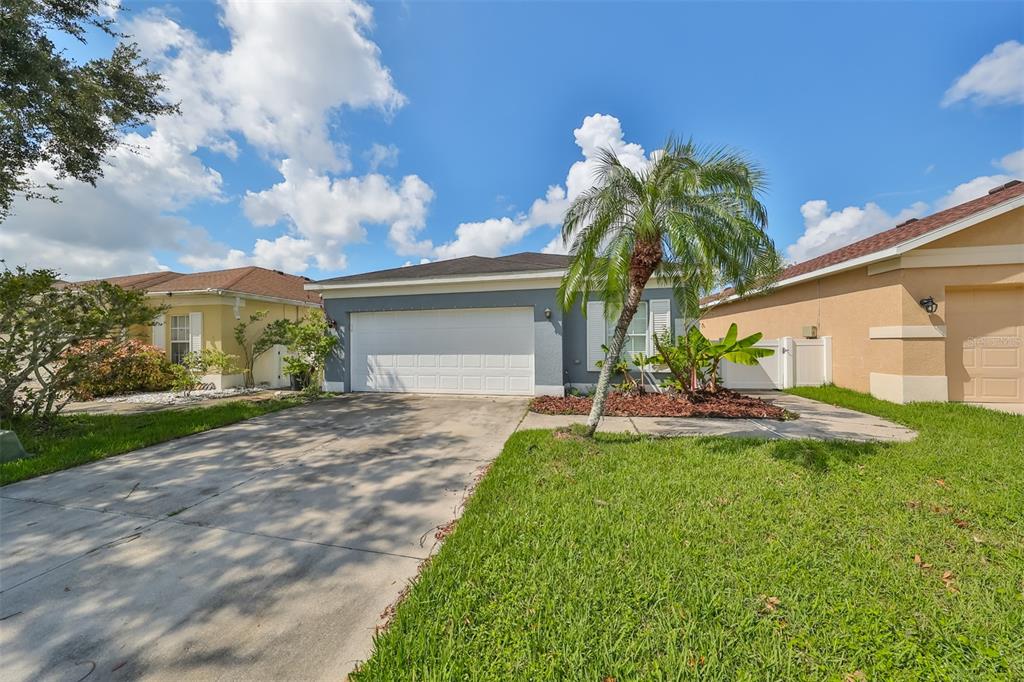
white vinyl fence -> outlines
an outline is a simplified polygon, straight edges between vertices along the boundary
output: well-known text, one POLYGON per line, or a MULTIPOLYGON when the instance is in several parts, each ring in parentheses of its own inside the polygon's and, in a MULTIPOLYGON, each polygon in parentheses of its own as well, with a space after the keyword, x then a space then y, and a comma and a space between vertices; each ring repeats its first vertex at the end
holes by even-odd
POLYGON ((832 338, 827 336, 815 339, 785 337, 778 339, 764 339, 755 345, 759 347, 770 348, 776 352, 772 355, 759 360, 758 366, 747 366, 734 364, 727 361, 722 363, 721 372, 722 385, 732 389, 780 389, 798 386, 815 386, 832 382, 832 338))

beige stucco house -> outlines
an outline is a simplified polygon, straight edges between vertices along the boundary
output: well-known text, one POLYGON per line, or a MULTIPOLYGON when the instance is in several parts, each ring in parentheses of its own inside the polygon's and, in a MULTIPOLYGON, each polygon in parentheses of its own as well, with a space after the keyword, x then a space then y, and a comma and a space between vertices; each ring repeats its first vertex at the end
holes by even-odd
MULTIPOLYGON (((178 362, 187 353, 211 347, 239 357, 241 352, 233 334, 234 328, 240 319, 248 320, 253 313, 266 310, 268 315, 251 330, 254 336, 269 322, 279 319, 299 320, 313 309, 319 310, 321 306, 319 294, 303 290, 308 279, 274 270, 251 266, 239 268, 187 274, 165 271, 108 278, 104 280, 128 289, 145 291, 155 305, 168 306, 152 327, 133 330, 134 335, 165 351, 171 362, 178 362)), ((288 384, 288 378, 282 372, 281 364, 284 348, 275 348, 259 358, 253 372, 255 383, 279 388, 288 384)), ((241 384, 244 377, 239 375, 209 375, 203 380, 222 389, 241 384)))
POLYGON ((701 328, 710 338, 721 336, 734 321, 743 333, 763 332, 766 337, 831 336, 833 383, 899 403, 932 400, 1024 405, 1024 184, 1013 180, 982 197, 920 219, 909 221, 889 230, 784 270, 775 286, 766 294, 737 299, 727 291, 708 301, 701 328))

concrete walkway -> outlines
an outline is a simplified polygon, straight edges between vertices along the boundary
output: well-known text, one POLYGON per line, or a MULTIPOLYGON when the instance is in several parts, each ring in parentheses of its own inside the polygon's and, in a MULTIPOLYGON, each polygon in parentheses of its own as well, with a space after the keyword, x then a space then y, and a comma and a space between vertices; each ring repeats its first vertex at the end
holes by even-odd
POLYGON ((2 680, 341 680, 368 654, 380 616, 435 548, 435 529, 458 515, 467 489, 500 450, 525 411, 525 399, 360 394, 301 406, 54 474, 0 488, 0 658, 2 680))
MULTIPOLYGON (((797 420, 783 422, 764 419, 727 419, 648 417, 604 417, 598 430, 602 432, 629 432, 657 436, 690 436, 711 435, 768 439, 793 439, 806 438, 822 440, 881 441, 899 442, 912 440, 917 434, 913 430, 874 416, 776 391, 757 392, 745 390, 745 393, 763 398, 800 415, 797 420)), ((549 429, 587 421, 585 416, 546 415, 529 412, 518 429, 549 429)))

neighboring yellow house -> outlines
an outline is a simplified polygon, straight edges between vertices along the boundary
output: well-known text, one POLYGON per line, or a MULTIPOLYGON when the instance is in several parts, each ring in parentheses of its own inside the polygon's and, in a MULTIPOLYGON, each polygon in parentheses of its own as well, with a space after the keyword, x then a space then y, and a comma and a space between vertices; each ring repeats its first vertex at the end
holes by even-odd
POLYGON ((737 323, 742 333, 763 332, 766 337, 832 336, 833 383, 899 403, 928 400, 997 403, 1012 411, 1024 411, 1024 184, 1015 181, 991 190, 986 196, 899 226, 837 250, 785 269, 775 287, 767 294, 735 300, 728 291, 704 303, 710 306, 700 325, 708 337, 722 336, 732 321, 737 323))
MULTIPOLYGON (((155 304, 168 307, 151 328, 134 330, 134 335, 164 350, 171 362, 178 362, 189 352, 212 348, 237 356, 241 365, 241 351, 234 338, 234 328, 239 320, 246 320, 255 312, 266 310, 268 314, 261 324, 253 326, 250 335, 254 339, 265 324, 278 319, 299 320, 313 309, 321 309, 320 296, 303 288, 309 279, 273 270, 252 266, 240 268, 187 274, 166 271, 106 278, 107 282, 132 290, 144 290, 155 304)), ((289 385, 288 377, 282 373, 281 364, 284 348, 276 347, 258 359, 253 371, 255 384, 279 387, 289 385)), ((231 375, 208 375, 203 379, 221 389, 243 384, 243 375, 231 375)))

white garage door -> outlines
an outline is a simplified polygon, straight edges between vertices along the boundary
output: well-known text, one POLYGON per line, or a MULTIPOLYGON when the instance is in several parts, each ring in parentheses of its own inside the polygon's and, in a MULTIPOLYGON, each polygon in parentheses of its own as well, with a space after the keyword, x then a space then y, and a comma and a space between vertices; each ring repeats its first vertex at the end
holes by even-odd
POLYGON ((351 315, 352 382, 354 391, 532 395, 534 378, 533 308, 489 308, 479 309, 355 313, 351 315))

